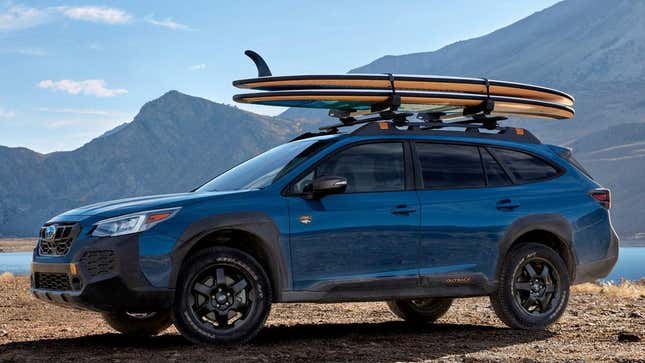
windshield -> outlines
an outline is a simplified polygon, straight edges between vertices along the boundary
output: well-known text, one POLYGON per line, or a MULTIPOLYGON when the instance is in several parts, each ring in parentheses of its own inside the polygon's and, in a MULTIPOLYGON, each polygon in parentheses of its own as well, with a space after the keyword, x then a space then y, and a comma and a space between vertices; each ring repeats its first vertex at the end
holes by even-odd
POLYGON ((301 163, 326 146, 333 142, 334 137, 325 139, 315 139, 292 142, 281 145, 267 151, 253 158, 246 161, 216 177, 196 190, 198 192, 228 191, 237 190, 260 189, 267 187, 301 163))

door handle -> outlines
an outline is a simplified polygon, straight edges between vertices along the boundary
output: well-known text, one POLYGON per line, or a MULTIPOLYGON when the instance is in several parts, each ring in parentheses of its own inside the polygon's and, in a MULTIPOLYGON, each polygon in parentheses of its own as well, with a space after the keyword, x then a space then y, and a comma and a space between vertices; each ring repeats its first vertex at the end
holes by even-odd
POLYGON ((392 209, 391 213, 397 215, 408 215, 412 213, 416 212, 416 210, 415 208, 411 208, 406 205, 399 205, 392 209))
POLYGON ((521 206, 520 205, 519 203, 515 203, 510 199, 501 199, 503 200, 499 200, 496 204, 496 208, 499 210, 503 210, 508 211, 513 210, 521 206))

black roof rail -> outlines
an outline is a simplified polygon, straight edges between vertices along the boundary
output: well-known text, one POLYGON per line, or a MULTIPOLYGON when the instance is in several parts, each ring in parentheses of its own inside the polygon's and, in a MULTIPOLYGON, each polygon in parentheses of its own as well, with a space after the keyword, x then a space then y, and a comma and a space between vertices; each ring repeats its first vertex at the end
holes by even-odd
POLYGON ((330 116, 339 118, 341 123, 320 127, 321 132, 314 133, 308 132, 298 136, 290 141, 295 141, 317 136, 337 134, 340 128, 358 125, 363 125, 349 134, 354 135, 360 135, 364 136, 371 135, 394 134, 426 134, 456 136, 454 129, 463 129, 464 136, 488 138, 535 144, 541 144, 540 140, 530 132, 523 128, 499 126, 498 122, 508 118, 501 116, 491 116, 485 113, 463 116, 453 116, 447 119, 442 118, 446 116, 443 112, 435 112, 417 113, 416 121, 407 120, 413 113, 388 110, 382 111, 376 115, 372 114, 359 118, 349 115, 353 111, 330 110, 330 116))
POLYGON ((482 123, 468 122, 453 122, 449 123, 441 122, 411 122, 403 126, 395 124, 389 121, 381 121, 367 123, 350 133, 353 135, 362 136, 385 135, 399 134, 404 135, 414 134, 427 135, 462 136, 494 139, 501 140, 533 144, 541 144, 541 141, 529 131, 523 128, 513 127, 503 127, 499 126, 491 127, 482 123), (462 131, 456 131, 453 129, 464 130, 462 131))

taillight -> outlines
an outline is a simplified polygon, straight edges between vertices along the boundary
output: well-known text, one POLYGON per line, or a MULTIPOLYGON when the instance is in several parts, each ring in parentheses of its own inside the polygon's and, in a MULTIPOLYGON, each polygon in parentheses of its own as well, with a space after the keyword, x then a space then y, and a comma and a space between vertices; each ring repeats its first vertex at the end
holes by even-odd
POLYGON ((590 192, 590 196, 600 203, 604 208, 609 209, 611 206, 611 194, 609 189, 597 188, 599 189, 595 189, 590 192))

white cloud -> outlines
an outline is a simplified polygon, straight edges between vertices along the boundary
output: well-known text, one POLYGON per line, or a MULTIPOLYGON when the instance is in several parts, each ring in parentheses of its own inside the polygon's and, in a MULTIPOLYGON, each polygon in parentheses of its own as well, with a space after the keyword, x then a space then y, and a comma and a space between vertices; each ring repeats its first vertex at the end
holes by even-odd
POLYGON ((76 81, 70 80, 62 80, 58 81, 48 80, 43 80, 38 83, 37 87, 45 89, 49 89, 66 92, 75 95, 80 94, 91 95, 99 97, 112 97, 120 94, 124 94, 128 92, 127 89, 107 89, 105 80, 99 79, 91 79, 89 80, 76 81))
POLYGON ((7 110, 1 107, 0 108, 0 118, 13 118, 15 115, 16 114, 12 111, 7 110))
POLYGON ((147 22, 154 25, 164 27, 173 30, 195 30, 188 26, 184 24, 178 23, 172 20, 172 18, 160 19, 155 19, 153 15, 148 15, 143 19, 147 22))
POLYGON ((13 49, 8 49, 0 50, 0 54, 15 54, 27 56, 44 56, 49 54, 47 51, 39 48, 17 48, 13 49))
POLYGON ((48 21, 50 17, 50 11, 27 7, 20 5, 16 5, 6 8, 4 12, 0 12, 0 30, 14 30, 27 28, 42 24, 48 21))
POLYGON ((123 113, 107 110, 86 109, 64 108, 56 108, 40 107, 35 109, 36 111, 52 113, 60 113, 81 115, 98 116, 107 116, 111 117, 124 115, 123 113))
POLYGON ((104 50, 103 46, 101 44, 93 42, 88 45, 89 49, 96 51, 100 51, 104 50))
POLYGON ((66 17, 76 20, 93 22, 97 23, 114 24, 123 24, 128 23, 132 20, 132 16, 124 10, 99 6, 80 6, 78 7, 57 7, 56 9, 62 13, 66 17))
POLYGON ((132 15, 121 9, 98 6, 78 6, 76 7, 64 6, 39 8, 29 7, 21 5, 12 5, 0 11, 0 30, 16 30, 28 28, 44 24, 53 21, 57 19, 66 18, 79 21, 86 21, 107 24, 120 24, 129 23, 133 19, 132 15))
POLYGON ((189 66, 188 69, 193 71, 197 71, 206 69, 206 64, 194 64, 196 65, 189 66))

